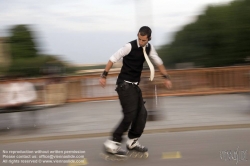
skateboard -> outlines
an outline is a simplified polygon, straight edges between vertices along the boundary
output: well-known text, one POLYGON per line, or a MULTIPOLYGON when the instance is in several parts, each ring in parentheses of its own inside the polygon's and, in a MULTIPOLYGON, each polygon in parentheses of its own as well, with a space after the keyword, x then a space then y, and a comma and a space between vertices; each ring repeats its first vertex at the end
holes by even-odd
POLYGON ((128 151, 127 155, 125 156, 120 156, 113 154, 105 152, 101 152, 100 154, 101 158, 102 158, 107 161, 124 161, 128 159, 128 158, 132 158, 145 159, 149 157, 149 153, 147 152, 141 152, 135 151, 131 150, 133 151, 128 151))
POLYGON ((128 159, 128 156, 120 156, 106 152, 101 152, 100 154, 101 158, 102 158, 107 161, 124 161, 128 159))
POLYGON ((140 152, 132 150, 131 150, 129 151, 128 151, 127 155, 128 157, 133 158, 145 159, 149 157, 149 153, 147 152, 140 152))

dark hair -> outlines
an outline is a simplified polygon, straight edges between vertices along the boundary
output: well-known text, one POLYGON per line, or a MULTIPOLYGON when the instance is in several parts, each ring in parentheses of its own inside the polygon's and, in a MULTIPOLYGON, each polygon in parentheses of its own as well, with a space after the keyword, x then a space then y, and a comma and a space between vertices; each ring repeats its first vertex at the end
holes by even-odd
POLYGON ((151 29, 147 26, 142 26, 139 30, 140 35, 145 36, 146 34, 149 40, 151 39, 151 33, 152 33, 151 29))

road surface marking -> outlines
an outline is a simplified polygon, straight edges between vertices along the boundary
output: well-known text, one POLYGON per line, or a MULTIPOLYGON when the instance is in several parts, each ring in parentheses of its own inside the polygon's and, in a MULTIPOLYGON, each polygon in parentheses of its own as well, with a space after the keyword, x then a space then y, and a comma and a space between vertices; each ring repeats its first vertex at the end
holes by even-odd
POLYGON ((181 154, 178 150, 177 152, 163 152, 162 155, 162 159, 175 159, 182 158, 181 154))

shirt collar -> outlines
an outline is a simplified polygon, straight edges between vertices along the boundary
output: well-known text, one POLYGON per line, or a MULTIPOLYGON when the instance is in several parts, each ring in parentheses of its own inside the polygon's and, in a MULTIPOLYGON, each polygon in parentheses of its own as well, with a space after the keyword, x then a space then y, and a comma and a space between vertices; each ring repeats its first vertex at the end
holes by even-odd
MULTIPOLYGON (((137 38, 137 43, 138 49, 140 47, 138 39, 137 38)), ((146 47, 148 47, 148 43, 147 42, 146 47)))

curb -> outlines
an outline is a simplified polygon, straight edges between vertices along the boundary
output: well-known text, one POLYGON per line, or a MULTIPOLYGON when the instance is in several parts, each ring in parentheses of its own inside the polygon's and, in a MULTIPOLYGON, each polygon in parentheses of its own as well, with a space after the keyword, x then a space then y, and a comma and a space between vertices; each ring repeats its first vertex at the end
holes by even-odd
MULTIPOLYGON (((110 136, 111 133, 109 132, 104 132, 102 133, 98 133, 80 134, 64 135, 50 136, 46 136, 27 138, 7 139, 0 140, 0 144, 15 143, 25 142, 34 141, 43 141, 69 139, 91 138, 98 137, 106 137, 110 136)), ((145 130, 144 133, 145 134, 161 133, 172 132, 179 132, 192 131, 209 130, 228 129, 248 128, 250 128, 250 124, 232 124, 230 125, 223 125, 205 126, 189 127, 169 128, 157 129, 153 129, 145 130)))

